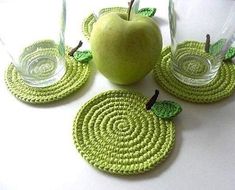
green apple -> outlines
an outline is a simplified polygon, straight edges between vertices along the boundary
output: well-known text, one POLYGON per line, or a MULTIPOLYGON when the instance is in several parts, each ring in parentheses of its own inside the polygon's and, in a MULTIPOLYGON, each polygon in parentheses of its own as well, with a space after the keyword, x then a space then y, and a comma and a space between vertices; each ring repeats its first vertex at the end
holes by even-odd
POLYGON ((146 76, 153 68, 155 64, 159 59, 162 48, 162 37, 158 26, 151 18, 133 13, 129 21, 128 19, 128 15, 119 13, 108 13, 100 17, 93 27, 90 38, 90 44, 94 62, 98 70, 113 83, 127 85, 136 82, 146 76))

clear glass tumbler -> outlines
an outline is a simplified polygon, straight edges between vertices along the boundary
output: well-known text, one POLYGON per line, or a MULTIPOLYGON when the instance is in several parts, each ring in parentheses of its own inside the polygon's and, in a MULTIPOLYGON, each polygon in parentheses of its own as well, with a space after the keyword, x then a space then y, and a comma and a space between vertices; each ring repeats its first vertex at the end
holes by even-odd
POLYGON ((65 53, 64 36, 66 20, 66 0, 0 0, 0 43, 4 46, 11 58, 14 65, 24 82, 30 86, 37 87, 45 87, 53 84, 62 78, 66 71, 65 62, 65 53))
POLYGON ((213 80, 217 73, 220 67, 225 54, 234 41, 235 39, 235 0, 169 0, 169 15, 171 39, 172 65, 172 73, 177 79, 186 84, 194 86, 199 86, 207 84, 213 80))

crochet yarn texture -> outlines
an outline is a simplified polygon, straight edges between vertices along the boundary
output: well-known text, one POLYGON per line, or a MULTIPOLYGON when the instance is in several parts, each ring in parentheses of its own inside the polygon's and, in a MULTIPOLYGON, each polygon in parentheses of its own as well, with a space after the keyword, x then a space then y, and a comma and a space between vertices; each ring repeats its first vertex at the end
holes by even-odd
POLYGON ((81 154, 90 164, 99 169, 110 173, 122 175, 131 175, 145 172, 153 168, 164 160, 172 149, 175 141, 175 128, 173 124, 170 120, 164 120, 155 116, 151 110, 147 111, 145 105, 148 100, 147 98, 135 93, 124 90, 111 90, 96 96, 85 104, 80 110, 76 116, 73 126, 73 138, 77 149, 81 154))
MULTIPOLYGON (((175 96, 179 98, 190 102, 199 103, 210 103, 219 101, 229 96, 234 92, 235 86, 235 65, 231 63, 223 63, 217 75, 213 81, 206 85, 197 87, 187 85, 177 80, 173 75, 171 69, 171 51, 169 46, 163 49, 161 56, 161 60, 155 65, 154 72, 154 77, 156 82, 164 89, 175 96)), ((193 41, 189 41, 184 44, 185 48, 191 49, 193 51, 204 51, 204 43, 197 42, 193 41)))
MULTIPOLYGON (((91 14, 87 17, 86 17, 82 25, 82 31, 85 37, 89 40, 93 26, 97 19, 94 14, 91 14)), ((126 14, 128 9, 124 7, 107 7, 109 8, 104 8, 99 11, 98 16, 101 16, 111 12, 122 13, 126 14)), ((139 10, 138 14, 145 16, 151 17, 155 14, 156 10, 155 8, 143 8, 139 10)))
POLYGON ((8 88, 14 96, 23 101, 28 103, 35 104, 42 104, 56 101, 61 99, 71 94, 82 87, 87 81, 89 77, 90 72, 90 68, 89 64, 84 64, 76 62, 75 59, 67 55, 65 56, 66 62, 66 72, 62 79, 53 85, 47 87, 37 88, 26 85, 16 70, 13 64, 10 64, 6 71, 5 76, 5 81, 8 88))
MULTIPOLYGON (((93 25, 96 21, 96 16, 95 18, 94 14, 90 14, 87 18, 85 18, 82 24, 82 30, 83 34, 87 39, 88 40, 89 40, 93 26, 93 25)), ((112 7, 108 8, 104 8, 99 11, 99 16, 101 16, 108 13, 113 12, 121 13, 125 13, 127 12, 127 8, 121 7, 112 7)))

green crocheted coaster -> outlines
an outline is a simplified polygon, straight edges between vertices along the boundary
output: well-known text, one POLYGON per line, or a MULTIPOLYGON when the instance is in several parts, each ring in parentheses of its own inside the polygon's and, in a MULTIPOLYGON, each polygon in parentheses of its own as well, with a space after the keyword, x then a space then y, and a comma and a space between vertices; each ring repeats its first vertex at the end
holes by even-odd
MULTIPOLYGON (((85 37, 89 40, 90 36, 93 26, 93 25, 96 21, 96 18, 94 14, 90 14, 84 21, 82 25, 82 31, 85 37)), ((101 16, 108 13, 112 12, 121 13, 127 13, 127 8, 125 7, 110 7, 108 8, 104 8, 99 11, 99 16, 101 16)), ((156 12, 156 8, 143 8, 139 10, 137 14, 139 14, 144 16, 153 17, 156 12)))
MULTIPOLYGON (((217 75, 213 81, 206 85, 197 87, 187 85, 177 80, 173 75, 171 71, 171 51, 170 47, 163 48, 161 59, 155 66, 154 71, 154 76, 157 83, 162 86, 165 90, 179 98, 188 101, 196 103, 210 103, 218 101, 223 99, 231 95, 235 89, 235 65, 231 63, 223 63, 217 75)), ((190 48, 196 51, 204 51, 204 44, 202 43, 191 41, 187 41, 189 42, 184 43, 185 48, 190 48)))
POLYGON ((83 35, 88 39, 86 40, 89 40, 93 26, 93 25, 96 21, 96 19, 94 15, 92 14, 90 14, 84 21, 82 25, 82 31, 83 35))
POLYGON ((128 175, 142 173, 153 168, 164 160, 172 149, 175 141, 175 128, 173 124, 170 120, 164 120, 156 116, 151 110, 147 111, 145 103, 149 100, 145 97, 125 90, 112 90, 98 95, 86 103, 79 111, 74 121, 73 128, 73 138, 77 149, 86 160, 92 165, 99 169, 113 174, 128 175))
POLYGON ((99 11, 99 16, 101 16, 108 13, 112 12, 123 13, 127 13, 127 8, 123 7, 110 7, 108 8, 104 8, 99 11))
MULTIPOLYGON (((62 79, 53 85, 47 87, 39 88, 31 87, 25 84, 16 70, 12 63, 10 64, 6 71, 5 76, 5 81, 9 90, 13 93, 12 94, 22 101, 33 104, 40 104, 47 103, 59 100, 69 95, 80 88, 85 84, 88 79, 90 72, 90 68, 89 64, 84 64, 76 62, 74 58, 67 55, 65 56, 66 62, 66 72, 62 79)), ((69 52, 67 51, 66 55, 69 52)))

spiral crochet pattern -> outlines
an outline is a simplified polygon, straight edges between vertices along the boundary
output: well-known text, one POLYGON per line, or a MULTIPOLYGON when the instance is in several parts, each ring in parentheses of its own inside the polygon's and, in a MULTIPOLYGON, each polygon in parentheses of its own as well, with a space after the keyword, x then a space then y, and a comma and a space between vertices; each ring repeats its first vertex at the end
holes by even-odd
POLYGON ((153 168, 164 160, 173 147, 175 140, 175 128, 172 122, 168 120, 164 120, 157 117, 150 111, 146 111, 145 104, 148 100, 143 96, 124 90, 113 90, 98 95, 86 103, 79 111, 74 121, 73 128, 73 138, 77 149, 86 160, 92 165, 99 169, 110 173, 122 175, 128 175, 142 173, 153 168))
POLYGON ((66 72, 62 79, 53 85, 47 87, 37 88, 31 87, 25 84, 16 70, 13 64, 10 64, 6 71, 5 76, 5 81, 9 90, 10 90, 12 94, 22 101, 33 104, 40 104, 47 103, 59 100, 69 95, 77 90, 83 86, 87 81, 89 77, 90 72, 90 68, 89 64, 77 63, 74 58, 67 55, 65 56, 66 62, 66 72))
MULTIPOLYGON (((88 40, 89 40, 93 26, 93 25, 96 21, 95 15, 91 14, 89 16, 85 18, 82 24, 82 31, 84 35, 87 39, 88 40)), ((123 7, 111 7, 109 8, 104 8, 99 11, 99 16, 101 16, 108 13, 112 12, 123 13, 127 13, 127 8, 123 7)))
MULTIPOLYGON (((162 60, 155 64, 154 73, 155 81, 165 89, 165 90, 179 98, 190 102, 199 103, 210 103, 214 102, 219 101, 229 96, 234 92, 235 88, 235 65, 231 63, 223 63, 217 75, 213 80, 213 81, 206 85, 196 87, 187 85, 177 80, 173 75, 171 71, 171 52, 170 47, 165 47, 162 52, 161 59, 162 60)), ((204 44, 202 43, 191 41, 187 41, 189 42, 184 43, 185 48, 189 48, 195 51, 204 51, 204 44)))

